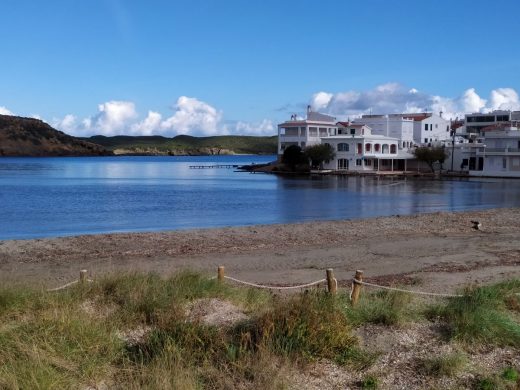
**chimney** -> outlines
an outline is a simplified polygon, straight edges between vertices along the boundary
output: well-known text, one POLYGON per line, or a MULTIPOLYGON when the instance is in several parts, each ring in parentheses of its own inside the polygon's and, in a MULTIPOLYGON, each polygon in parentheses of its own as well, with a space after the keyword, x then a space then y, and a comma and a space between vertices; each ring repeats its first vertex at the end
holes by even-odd
POLYGON ((307 108, 307 113, 310 113, 311 111, 311 105, 308 105, 307 108))

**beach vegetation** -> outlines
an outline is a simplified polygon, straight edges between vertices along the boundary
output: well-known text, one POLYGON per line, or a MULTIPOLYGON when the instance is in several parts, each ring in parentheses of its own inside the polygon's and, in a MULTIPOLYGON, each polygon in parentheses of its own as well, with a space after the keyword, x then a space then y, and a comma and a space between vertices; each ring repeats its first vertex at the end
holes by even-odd
POLYGON ((389 326, 402 324, 410 321, 417 317, 417 312, 412 305, 413 295, 396 291, 389 291, 381 290, 366 294, 362 294, 358 303, 356 306, 347 305, 345 308, 347 316, 354 325, 361 325, 367 323, 387 325, 389 326))
POLYGON ((436 377, 441 377, 446 376, 451 378, 463 370, 467 363, 467 358, 465 354, 461 352, 453 352, 450 353, 434 357, 423 359, 420 365, 423 371, 428 375, 436 377))
POLYGON ((488 286, 466 288, 461 296, 452 298, 444 305, 431 308, 429 312, 430 316, 438 316, 446 323, 449 337, 470 344, 480 344, 520 347, 520 324, 517 312, 510 309, 511 297, 516 295, 520 287, 520 280, 512 280, 488 286))
MULTIPOLYGON (((70 388, 189 389, 262 388, 283 389, 289 387, 293 376, 310 366, 323 362, 359 372, 357 386, 366 389, 380 388, 380 378, 369 371, 382 352, 377 348, 363 347, 355 332, 367 323, 406 327, 408 322, 433 320, 442 323, 457 346, 467 349, 425 359, 419 359, 418 374, 437 380, 441 378, 456 378, 466 369, 471 370, 471 347, 464 341, 519 347, 512 321, 518 318, 510 297, 520 288, 520 280, 466 290, 463 297, 442 300, 440 304, 425 311, 423 301, 416 302, 412 295, 399 292, 377 291, 363 293, 357 305, 352 307, 345 291, 332 296, 325 291, 312 289, 304 292, 286 295, 269 293, 262 290, 236 287, 187 270, 166 278, 151 274, 132 273, 108 276, 87 284, 77 284, 67 289, 51 292, 24 286, 0 288, 0 389, 38 388, 70 388), (484 327, 495 327, 477 331, 474 323, 480 317, 484 327), (490 322, 491 313, 499 320, 490 322)), ((480 389, 498 384, 504 388, 511 388, 518 380, 518 370, 511 366, 489 377, 478 377, 474 385, 480 389)))

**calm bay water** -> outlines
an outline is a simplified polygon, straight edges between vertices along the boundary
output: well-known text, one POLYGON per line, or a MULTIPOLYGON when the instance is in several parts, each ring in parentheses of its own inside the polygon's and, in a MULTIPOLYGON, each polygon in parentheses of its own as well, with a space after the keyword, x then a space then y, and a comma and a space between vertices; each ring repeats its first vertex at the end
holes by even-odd
POLYGON ((335 177, 289 178, 270 175, 235 172, 231 169, 190 169, 189 165, 238 164, 262 163, 274 160, 275 156, 213 156, 209 157, 106 157, 84 158, 0 158, 0 239, 14 239, 129 231, 150 231, 295 222, 317 220, 355 218, 437 211, 448 211, 520 206, 520 180, 492 179, 448 180, 398 180, 369 177, 335 177))

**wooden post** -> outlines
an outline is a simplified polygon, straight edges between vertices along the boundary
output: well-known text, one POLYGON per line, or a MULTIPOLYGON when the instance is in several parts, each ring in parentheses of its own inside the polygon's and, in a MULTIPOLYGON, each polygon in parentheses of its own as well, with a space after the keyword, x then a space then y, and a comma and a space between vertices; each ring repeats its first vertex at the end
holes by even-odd
POLYGON ((84 270, 80 270, 80 275, 79 280, 80 284, 85 284, 87 280, 87 270, 83 269, 84 270))
MULTIPOLYGON (((351 301, 353 306, 357 304, 361 290, 362 285, 353 281, 352 290, 351 301)), ((355 274, 355 275, 354 279, 361 282, 363 278, 363 271, 359 270, 357 270, 355 274)))
POLYGON ((224 282, 224 273, 225 267, 223 266, 219 266, 218 269, 218 274, 217 279, 220 283, 224 282))
POLYGON ((333 295, 335 295, 337 291, 337 286, 335 278, 334 279, 333 269, 327 269, 326 272, 326 277, 328 289, 328 292, 333 295))

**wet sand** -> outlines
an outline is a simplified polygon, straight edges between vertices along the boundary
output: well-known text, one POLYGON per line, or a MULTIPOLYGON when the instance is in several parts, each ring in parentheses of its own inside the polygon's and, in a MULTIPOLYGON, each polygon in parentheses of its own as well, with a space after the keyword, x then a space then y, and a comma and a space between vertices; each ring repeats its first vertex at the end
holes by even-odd
POLYGON ((333 268, 340 285, 348 285, 356 269, 363 269, 367 279, 383 284, 413 284, 413 288, 424 291, 445 292, 473 283, 486 283, 520 276, 520 208, 465 212, 421 214, 412 216, 397 216, 358 220, 330 221, 280 225, 266 225, 167 232, 94 235, 48 239, 0 241, 0 284, 29 283, 53 287, 76 278, 80 269, 87 269, 93 278, 109 273, 136 271, 152 271, 166 276, 181 269, 192 269, 214 275, 218 265, 225 265, 227 275, 254 282, 278 285, 292 285, 324 278, 325 268, 333 268), (472 219, 482 222, 481 230, 472 229, 472 219))

